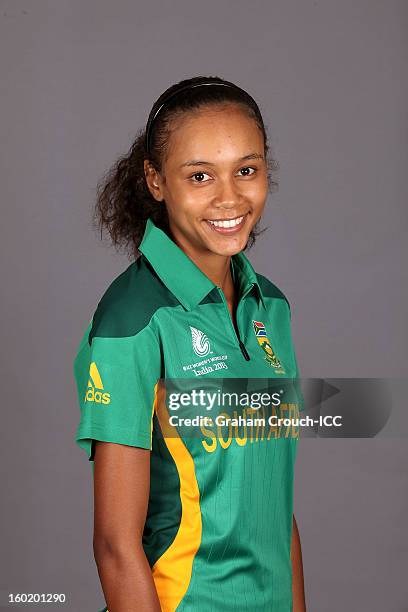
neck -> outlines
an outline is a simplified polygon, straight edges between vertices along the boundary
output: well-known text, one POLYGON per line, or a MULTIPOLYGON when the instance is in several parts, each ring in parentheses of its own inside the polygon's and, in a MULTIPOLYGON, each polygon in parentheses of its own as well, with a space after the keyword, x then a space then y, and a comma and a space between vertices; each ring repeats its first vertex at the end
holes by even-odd
POLYGON ((221 255, 207 251, 207 252, 198 253, 191 245, 185 244, 180 244, 173 236, 173 239, 176 243, 197 266, 214 284, 222 289, 227 300, 233 299, 234 293, 234 286, 231 271, 230 263, 231 259, 231 255, 221 255))

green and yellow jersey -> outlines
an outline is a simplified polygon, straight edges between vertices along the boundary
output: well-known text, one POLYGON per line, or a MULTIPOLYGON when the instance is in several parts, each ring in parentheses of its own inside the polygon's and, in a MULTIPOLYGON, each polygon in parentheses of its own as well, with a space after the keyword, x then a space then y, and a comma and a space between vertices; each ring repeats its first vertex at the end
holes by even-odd
MULTIPOLYGON (((292 573, 290 555, 293 507, 293 482, 298 433, 281 435, 281 429, 267 425, 261 428, 218 426, 214 422, 197 427, 198 435, 184 435, 187 430, 170 424, 169 409, 162 381, 174 379, 195 379, 198 387, 211 379, 298 379, 298 369, 292 340, 290 308, 286 297, 273 283, 255 271, 243 252, 231 257, 231 270, 239 299, 236 312, 236 331, 223 293, 165 233, 148 220, 138 259, 113 281, 103 296, 83 336, 74 363, 74 371, 81 413, 75 440, 93 462, 94 439, 151 449, 151 485, 143 542, 163 611, 249 611, 292 612, 292 573)), ((297 403, 285 404, 288 409, 303 403, 300 390, 297 403)))

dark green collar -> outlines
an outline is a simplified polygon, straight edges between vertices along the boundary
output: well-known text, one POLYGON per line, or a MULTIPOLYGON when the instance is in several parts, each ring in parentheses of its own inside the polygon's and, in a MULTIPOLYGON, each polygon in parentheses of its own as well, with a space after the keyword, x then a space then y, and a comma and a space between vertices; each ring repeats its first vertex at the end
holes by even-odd
MULTIPOLYGON (((138 250, 145 256, 161 280, 187 310, 193 310, 216 286, 178 246, 167 234, 156 226, 152 220, 148 219, 142 241, 138 250)), ((255 286, 260 302, 265 306, 263 295, 255 272, 250 262, 243 252, 241 252, 231 257, 233 276, 241 296, 255 286)))

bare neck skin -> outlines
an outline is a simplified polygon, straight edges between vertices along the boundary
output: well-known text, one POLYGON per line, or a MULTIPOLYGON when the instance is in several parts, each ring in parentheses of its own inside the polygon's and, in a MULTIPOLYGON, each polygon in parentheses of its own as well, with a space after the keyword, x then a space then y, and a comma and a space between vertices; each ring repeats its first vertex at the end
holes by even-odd
POLYGON ((237 293, 233 281, 230 266, 231 256, 225 256, 214 255, 209 259, 215 259, 213 267, 206 266, 205 268, 199 264, 201 262, 195 262, 204 274, 223 291, 235 328, 236 326, 236 320, 235 315, 236 311, 237 293))
POLYGON ((223 290, 224 294, 228 301, 234 294, 234 285, 231 272, 231 255, 220 255, 216 253, 210 253, 200 254, 187 240, 183 240, 183 244, 179 241, 173 232, 171 232, 173 240, 177 245, 196 265, 212 282, 223 290))
POLYGON ((226 256, 213 253, 208 253, 199 257, 199 254, 185 242, 182 246, 173 235, 173 239, 178 245, 207 277, 217 286, 221 288, 223 292, 233 319, 235 323, 236 292, 232 277, 230 264, 231 260, 231 256, 226 256))

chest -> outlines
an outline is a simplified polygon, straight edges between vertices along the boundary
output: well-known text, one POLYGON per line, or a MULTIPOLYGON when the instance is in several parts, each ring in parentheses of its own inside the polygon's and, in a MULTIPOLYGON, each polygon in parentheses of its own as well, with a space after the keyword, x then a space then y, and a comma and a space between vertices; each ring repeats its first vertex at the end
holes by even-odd
POLYGON ((290 377, 295 376, 295 364, 290 322, 290 313, 285 300, 276 299, 268 301, 265 306, 252 294, 238 301, 235 313, 235 326, 227 303, 221 296, 200 304, 193 310, 187 311, 181 307, 161 309, 158 319, 162 349, 163 367, 164 378, 230 377, 234 378, 247 377, 261 378, 290 377))

